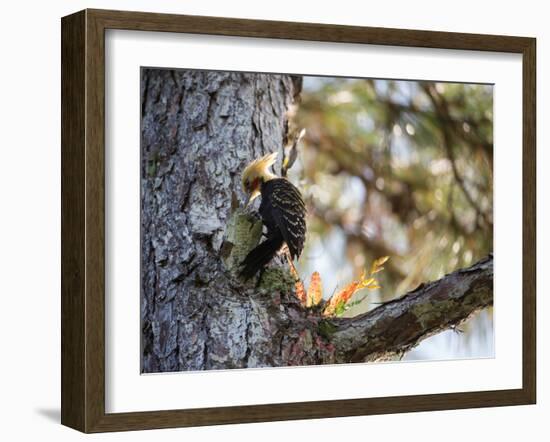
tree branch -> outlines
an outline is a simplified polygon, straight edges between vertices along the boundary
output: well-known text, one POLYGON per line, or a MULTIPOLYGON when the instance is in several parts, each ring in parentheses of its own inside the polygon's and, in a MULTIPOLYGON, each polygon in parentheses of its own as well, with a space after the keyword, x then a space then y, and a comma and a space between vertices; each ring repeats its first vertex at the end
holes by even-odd
POLYGON ((330 340, 336 349, 336 361, 341 362, 361 362, 383 360, 402 355, 411 349, 424 339, 446 329, 453 328, 476 312, 493 304, 493 258, 492 254, 468 268, 458 270, 436 281, 422 285, 402 297, 386 303, 362 315, 351 318, 342 318, 331 320, 330 332, 330 340))

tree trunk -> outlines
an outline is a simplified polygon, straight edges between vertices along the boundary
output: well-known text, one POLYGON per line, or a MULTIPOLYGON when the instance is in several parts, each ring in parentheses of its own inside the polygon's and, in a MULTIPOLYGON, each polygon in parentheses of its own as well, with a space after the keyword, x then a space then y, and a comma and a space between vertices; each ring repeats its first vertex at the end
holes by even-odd
POLYGON ((406 351, 430 334, 459 323, 475 311, 492 303, 492 256, 468 270, 458 272, 357 318, 328 320, 321 317, 319 309, 304 309, 295 297, 293 280, 283 262, 274 262, 258 287, 254 280, 244 284, 235 274, 236 266, 260 239, 262 226, 241 208, 245 200, 239 176, 248 161, 270 152, 279 151, 279 168, 287 133, 286 112, 300 91, 300 78, 283 75, 144 69, 142 73, 141 251, 142 282, 141 286, 142 372, 155 372, 319 364, 380 359, 406 351))

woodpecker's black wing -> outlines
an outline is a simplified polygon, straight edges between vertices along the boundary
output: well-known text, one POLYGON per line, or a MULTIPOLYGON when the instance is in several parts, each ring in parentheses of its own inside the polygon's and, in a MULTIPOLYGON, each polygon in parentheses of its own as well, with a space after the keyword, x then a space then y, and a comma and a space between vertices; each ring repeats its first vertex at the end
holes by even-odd
POLYGON ((284 240, 288 247, 292 258, 299 257, 303 249, 306 232, 306 225, 305 221, 306 213, 306 209, 305 204, 299 191, 294 185, 284 178, 278 178, 267 181, 262 188, 262 204, 260 208, 260 212, 269 232, 274 229, 280 231, 284 240))
POLYGON ((258 272, 262 270, 274 257, 282 246, 284 240, 281 233, 277 231, 270 236, 247 254, 244 260, 241 264, 242 268, 239 274, 247 280, 253 277, 258 272))
POLYGON ((251 251, 247 255, 242 263, 242 269, 240 273, 245 279, 249 279, 266 266, 286 242, 293 259, 300 256, 305 241, 306 227, 305 219, 306 211, 304 202, 298 189, 285 179, 281 178, 275 178, 262 184, 261 192, 262 198, 259 210, 264 224, 267 228, 267 238, 251 251))

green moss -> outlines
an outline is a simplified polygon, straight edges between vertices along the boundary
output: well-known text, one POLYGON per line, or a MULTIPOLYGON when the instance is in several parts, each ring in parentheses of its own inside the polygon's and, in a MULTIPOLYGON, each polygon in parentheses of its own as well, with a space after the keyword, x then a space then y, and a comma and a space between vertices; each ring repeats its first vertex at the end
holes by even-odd
POLYGON ((153 177, 155 176, 158 169, 159 163, 159 158, 158 153, 154 153, 150 159, 149 157, 147 168, 147 173, 149 177, 153 177))
POLYGON ((331 322, 327 320, 323 320, 319 322, 318 326, 319 334, 328 340, 330 340, 332 336, 337 329, 337 327, 331 322))
POLYGON ((260 282, 259 287, 268 291, 269 292, 278 291, 282 293, 289 293, 294 290, 295 281, 291 274, 283 268, 276 267, 272 267, 266 269, 263 274, 260 282))
POLYGON ((226 229, 224 242, 221 248, 229 253, 222 253, 222 259, 227 268, 233 271, 237 269, 239 265, 244 259, 249 251, 257 245, 261 239, 262 229, 262 222, 239 208, 231 215, 226 229))
POLYGON ((435 318, 439 317, 447 311, 453 308, 453 300, 447 300, 445 301, 439 301, 436 303, 425 303, 416 305, 412 308, 411 312, 417 319, 420 324, 423 328, 435 318))
POLYGON ((156 174, 157 167, 157 163, 156 160, 154 160, 148 162, 147 173, 149 177, 154 177, 156 174))

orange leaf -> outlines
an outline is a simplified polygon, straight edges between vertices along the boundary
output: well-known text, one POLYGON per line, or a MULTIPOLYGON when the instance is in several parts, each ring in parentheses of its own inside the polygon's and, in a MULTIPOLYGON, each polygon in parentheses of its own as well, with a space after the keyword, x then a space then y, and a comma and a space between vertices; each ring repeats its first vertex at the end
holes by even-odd
POLYGON ((337 313, 338 306, 345 305, 353 296, 359 290, 367 288, 367 289, 372 290, 380 288, 377 280, 372 275, 384 269, 382 265, 390 258, 387 256, 376 259, 372 264, 370 273, 368 278, 366 270, 363 271, 358 280, 354 280, 345 287, 330 298, 323 312, 325 316, 333 315, 337 313))
POLYGON ((342 302, 345 304, 353 295, 357 290, 358 286, 360 285, 360 281, 353 281, 344 288, 331 297, 328 303, 323 312, 325 316, 334 314, 338 305, 342 302))
POLYGON ((306 306, 309 307, 319 304, 322 298, 322 289, 321 278, 319 272, 314 272, 311 277, 310 284, 308 288, 307 295, 307 302, 306 306))
POLYGON ((305 306, 307 302, 307 298, 304 286, 301 280, 297 280, 295 283, 296 296, 297 296, 301 304, 301 305, 305 306))
POLYGON ((303 284, 291 259, 287 255, 290 271, 295 280, 295 287, 296 295, 300 301, 301 305, 305 306, 307 302, 307 297, 305 289, 303 284))

